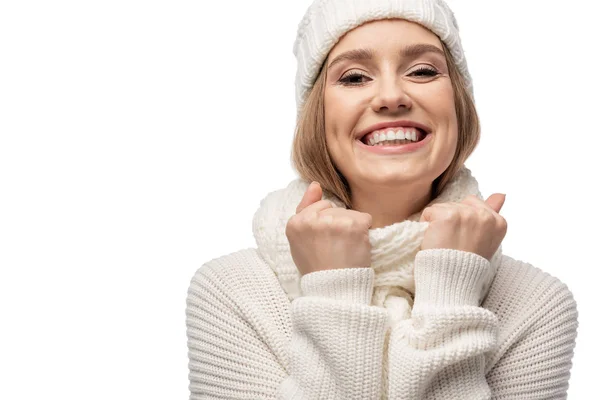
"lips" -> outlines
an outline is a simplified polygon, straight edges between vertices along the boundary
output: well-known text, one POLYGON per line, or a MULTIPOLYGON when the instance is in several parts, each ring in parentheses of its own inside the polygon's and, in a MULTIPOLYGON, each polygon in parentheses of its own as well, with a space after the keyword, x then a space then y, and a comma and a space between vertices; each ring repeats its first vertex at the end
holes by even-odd
POLYGON ((378 145, 370 146, 357 139, 355 142, 359 150, 365 151, 374 154, 384 156, 390 156, 420 152, 422 149, 427 148, 432 140, 432 134, 427 134, 422 140, 415 142, 407 142, 403 144, 398 144, 378 145))

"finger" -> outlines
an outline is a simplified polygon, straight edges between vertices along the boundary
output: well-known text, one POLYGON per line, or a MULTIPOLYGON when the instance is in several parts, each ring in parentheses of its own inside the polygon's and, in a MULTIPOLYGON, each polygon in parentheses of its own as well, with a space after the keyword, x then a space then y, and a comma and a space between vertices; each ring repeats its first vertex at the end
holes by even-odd
POLYGON ((342 217, 349 217, 358 221, 366 227, 367 229, 371 227, 372 223, 372 218, 371 214, 337 207, 338 208, 329 208, 321 210, 319 214, 323 216, 342 217))
POLYGON ((495 211, 490 205, 486 203, 478 197, 472 194, 467 196, 458 204, 459 204, 463 206, 468 206, 478 208, 482 208, 493 212, 495 211))
POLYGON ((308 187, 296 209, 296 213, 300 212, 310 205, 322 199, 322 188, 318 182, 312 182, 308 187))
POLYGON ((494 212, 495 213, 499 213, 499 208, 498 210, 495 205, 497 200, 492 201, 492 203, 489 203, 489 199, 493 198, 491 195, 488 199, 488 201, 484 201, 474 195, 469 195, 459 204, 462 204, 477 207, 481 207, 494 212))
POLYGON ((505 201, 505 194, 498 193, 494 193, 489 197, 488 198, 485 203, 491 207, 496 213, 499 213, 505 201))
POLYGON ((434 220, 443 219, 447 216, 448 212, 452 212, 457 207, 452 205, 444 203, 439 203, 432 206, 426 207, 421 214, 420 222, 430 222, 434 220))
POLYGON ((324 199, 323 199, 309 205, 303 209, 300 213, 301 214, 306 214, 304 215, 313 214, 317 215, 316 214, 328 209, 334 209, 343 210, 340 208, 334 208, 332 202, 328 200, 324 199))
POLYGON ((421 214, 420 221, 421 222, 430 222, 434 217, 432 207, 426 207, 421 214))

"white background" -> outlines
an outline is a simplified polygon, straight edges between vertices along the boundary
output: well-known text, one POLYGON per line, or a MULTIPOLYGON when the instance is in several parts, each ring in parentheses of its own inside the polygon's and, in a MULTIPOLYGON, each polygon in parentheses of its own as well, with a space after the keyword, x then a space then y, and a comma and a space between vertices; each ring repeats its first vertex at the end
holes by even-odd
MULTIPOLYGON (((251 218, 263 197, 296 177, 289 163, 295 115, 294 92, 295 60, 291 52, 297 25, 310 1, 296 1, 39 1, 13 0, 0 3, 0 366, 1 399, 182 399, 188 396, 185 300, 190 278, 205 261, 253 245, 251 218)), ((567 283, 578 303, 580 325, 568 398, 583 399, 596 392, 598 289, 598 246, 599 98, 600 84, 596 1, 580 0, 566 2, 505 0, 500 2, 449 1, 455 11, 474 83, 476 100, 482 123, 482 140, 467 164, 479 181, 482 194, 508 193, 502 212, 510 227, 502 246, 505 254, 531 263, 567 283)))

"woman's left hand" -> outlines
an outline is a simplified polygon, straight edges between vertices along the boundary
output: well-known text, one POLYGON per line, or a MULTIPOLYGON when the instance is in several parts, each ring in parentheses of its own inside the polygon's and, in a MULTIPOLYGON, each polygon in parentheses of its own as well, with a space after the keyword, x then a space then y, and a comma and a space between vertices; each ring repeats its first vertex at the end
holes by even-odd
POLYGON ((485 202, 473 195, 469 195, 460 203, 452 202, 435 204, 424 209, 420 221, 431 223, 426 231, 421 246, 421 250, 436 248, 444 248, 453 249, 476 253, 490 260, 500 245, 507 232, 507 222, 499 213, 505 201, 505 194, 493 193, 485 202))

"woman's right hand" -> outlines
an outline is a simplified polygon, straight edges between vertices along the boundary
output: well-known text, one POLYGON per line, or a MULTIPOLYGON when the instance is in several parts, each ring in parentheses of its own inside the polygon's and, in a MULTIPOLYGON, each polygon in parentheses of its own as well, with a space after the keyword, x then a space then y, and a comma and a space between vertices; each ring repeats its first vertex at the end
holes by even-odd
POLYGON ((373 220, 370 214, 338 207, 328 200, 322 200, 322 190, 318 182, 313 182, 307 189, 293 216, 288 220, 285 233, 288 239, 293 260, 301 275, 322 270, 344 268, 360 268, 369 267, 371 263, 371 245, 369 239, 369 229, 373 220))

